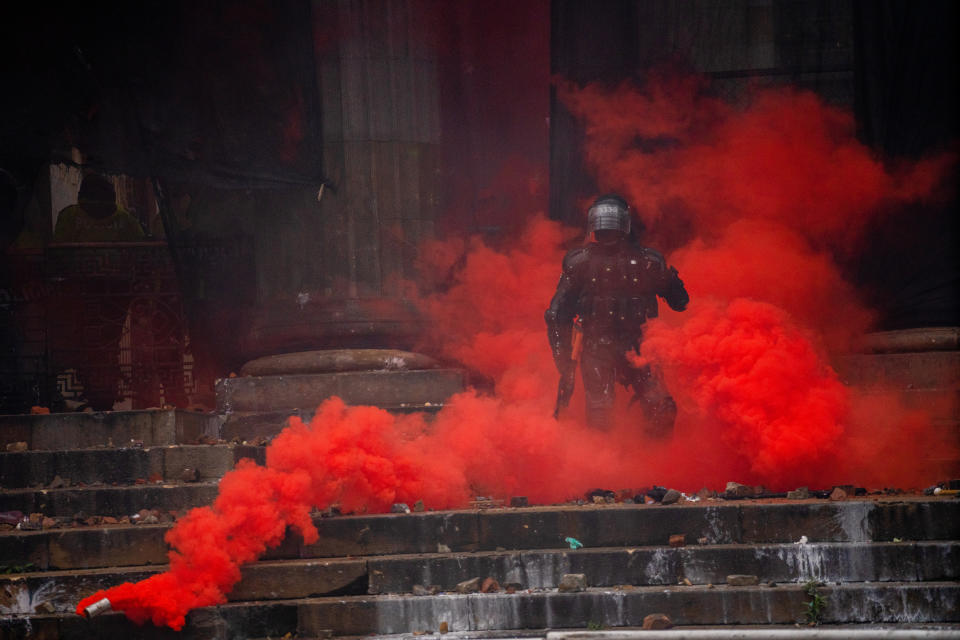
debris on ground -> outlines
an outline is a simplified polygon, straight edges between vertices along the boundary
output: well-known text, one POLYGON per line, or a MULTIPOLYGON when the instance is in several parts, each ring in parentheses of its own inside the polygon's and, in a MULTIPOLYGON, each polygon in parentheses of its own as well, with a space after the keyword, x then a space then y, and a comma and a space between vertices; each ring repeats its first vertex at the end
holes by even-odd
POLYGON ((567 537, 563 540, 569 545, 570 549, 574 550, 584 547, 583 543, 575 538, 567 537))
POLYGON ((449 632, 449 626, 448 622, 444 621, 443 621, 441 622, 440 622, 438 630, 440 634, 445 634, 449 632))
POLYGON ((669 629, 673 627, 672 621, 666 614, 660 613, 653 613, 644 617, 642 628, 645 630, 658 630, 669 629))
POLYGON ((185 467, 181 472, 180 476, 180 480, 185 483, 193 483, 199 481, 199 474, 196 468, 189 467, 185 467))
POLYGON ((838 501, 845 500, 848 495, 846 491, 842 488, 838 486, 834 488, 831 492, 829 496, 829 501, 838 501))
POLYGON ((62 478, 58 475, 55 476, 48 487, 49 489, 68 488, 71 484, 71 480, 68 478, 62 478))
POLYGON ((581 574, 564 574, 558 585, 558 592, 580 592, 585 591, 587 586, 586 581, 585 574, 579 573, 581 574))
POLYGON ((669 547, 684 547, 686 544, 686 534, 674 534, 669 536, 669 547))
POLYGON ((417 501, 414 505, 413 511, 416 512, 423 512, 425 511, 425 507, 422 499, 417 501))
POLYGON ((31 407, 30 411, 30 415, 48 415, 51 413, 48 407, 40 406, 36 406, 36 405, 31 407))
POLYGON ((394 503, 391 508, 391 513, 398 513, 409 514, 411 511, 408 505, 404 503, 394 503))
POLYGON ((481 585, 481 581, 480 577, 475 577, 468 580, 458 583, 455 589, 457 593, 466 594, 479 592, 481 585))
POLYGON ((726 583, 730 586, 753 586, 759 584, 758 576, 747 574, 731 574, 726 577, 726 583))
POLYGON ((6 452, 23 452, 28 450, 28 446, 27 442, 23 441, 18 441, 6 444, 6 452))
POLYGON ((611 503, 616 502, 616 494, 614 491, 597 488, 589 490, 585 495, 587 502, 600 503, 611 503))
POLYGON ((513 594, 523 589, 522 584, 514 582, 508 582, 503 585, 504 590, 508 594, 513 594))
POLYGON ((495 593, 500 590, 500 586, 499 582, 495 579, 491 577, 487 577, 483 582, 480 589, 481 593, 495 593))
POLYGON ((677 503, 680 499, 682 497, 680 492, 674 489, 668 489, 661 499, 661 504, 668 505, 677 503))
POLYGON ((731 481, 726 484, 726 487, 724 493, 724 497, 729 498, 742 498, 754 496, 754 489, 752 486, 746 485, 731 481))
POLYGON ((805 500, 810 498, 810 492, 808 487, 804 486, 791 491, 787 492, 787 499, 794 500, 805 500))

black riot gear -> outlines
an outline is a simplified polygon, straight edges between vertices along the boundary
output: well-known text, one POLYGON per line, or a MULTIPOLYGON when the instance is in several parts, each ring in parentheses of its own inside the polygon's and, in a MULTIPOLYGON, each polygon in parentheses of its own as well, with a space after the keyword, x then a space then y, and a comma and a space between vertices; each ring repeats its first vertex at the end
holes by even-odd
POLYGON ((625 234, 630 234, 631 222, 629 207, 623 199, 615 195, 606 195, 597 199, 588 211, 588 231, 593 232, 605 230, 618 231, 625 234))
POLYGON ((582 323, 583 341, 581 361, 582 377, 586 395, 588 422, 599 427, 610 426, 615 387, 618 383, 633 390, 633 401, 640 403, 647 419, 647 429, 657 435, 666 435, 672 428, 676 413, 676 405, 664 386, 659 372, 650 366, 634 367, 626 358, 627 351, 638 352, 645 321, 658 316, 658 297, 663 298, 672 309, 682 312, 690 299, 675 269, 668 266, 663 256, 655 250, 637 245, 629 236, 629 210, 623 200, 616 196, 606 196, 597 200, 591 208, 589 224, 599 240, 571 250, 564 258, 561 278, 554 296, 545 314, 549 340, 556 365, 561 374, 568 376, 575 363, 571 359, 571 339, 574 317, 582 323), (627 217, 626 226, 616 218, 623 212, 627 217), (617 220, 617 229, 610 229, 611 220, 617 220))

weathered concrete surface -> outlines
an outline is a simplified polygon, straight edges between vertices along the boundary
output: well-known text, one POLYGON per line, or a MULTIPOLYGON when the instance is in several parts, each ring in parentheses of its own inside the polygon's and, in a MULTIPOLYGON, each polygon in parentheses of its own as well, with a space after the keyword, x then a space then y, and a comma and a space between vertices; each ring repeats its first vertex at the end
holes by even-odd
POLYGON ((96 568, 100 567, 160 564, 167 562, 167 547, 163 537, 168 528, 164 525, 140 525, 136 526, 91 527, 71 529, 56 529, 47 531, 15 532, 0 534, 0 566, 16 566, 31 563, 39 570, 96 568))
POLYGON ((158 628, 149 623, 138 627, 120 613, 108 613, 89 620, 74 614, 58 614, 0 618, 0 638, 7 640, 116 640, 120 638, 127 640, 234 640, 252 638, 278 638, 287 633, 295 633, 297 624, 297 607, 294 602, 248 603, 198 609, 187 615, 187 624, 181 632, 164 627, 158 628))
MULTIPOLYGON (((321 538, 314 545, 305 545, 297 534, 289 533, 279 548, 268 551, 264 558, 279 559, 437 553, 440 544, 454 553, 495 550, 516 531, 525 531, 524 524, 542 527, 524 540, 529 546, 509 544, 528 553, 537 549, 569 549, 560 536, 569 528, 587 545, 586 552, 599 546, 636 548, 645 546, 666 547, 669 536, 683 521, 663 515, 689 511, 685 521, 697 526, 708 523, 714 543, 704 547, 689 545, 686 549, 712 548, 722 543, 793 543, 795 536, 808 535, 811 543, 853 540, 960 540, 960 499, 932 498, 924 500, 889 502, 808 502, 769 504, 738 503, 711 508, 694 505, 665 507, 635 506, 532 508, 502 510, 433 512, 359 516, 313 517, 321 538), (620 526, 616 532, 606 528, 620 526)), ((166 547, 162 540, 168 525, 140 525, 134 526, 89 527, 33 532, 0 532, 0 565, 30 562, 47 569, 51 550, 66 548, 65 554, 57 553, 52 567, 73 568, 138 564, 136 549, 144 547, 143 563, 164 562, 166 547)))
MULTIPOLYGON (((242 580, 227 595, 232 602, 289 599, 338 594, 365 594, 367 585, 367 566, 363 559, 339 559, 335 560, 305 560, 253 563, 242 568, 242 580)), ((72 612, 80 599, 100 590, 107 589, 125 582, 137 582, 166 569, 166 564, 153 567, 135 567, 83 570, 35 572, 0 576, 0 615, 29 615, 40 611, 66 613, 72 612)))
POLYGON ((87 515, 114 516, 132 515, 145 508, 173 511, 211 504, 216 497, 218 488, 216 483, 199 482, 187 484, 160 484, 110 487, 106 486, 46 490, 20 489, 0 492, 0 511, 18 510, 24 513, 39 513, 53 517, 71 517, 81 512, 87 515))
POLYGON ((172 482, 179 481, 184 467, 196 469, 200 480, 216 480, 232 469, 239 458, 248 457, 262 463, 265 458, 262 448, 247 446, 221 445, 171 445, 163 447, 86 449, 59 451, 0 452, 0 487, 7 489, 32 487, 41 488, 49 486, 57 476, 74 484, 133 484, 138 480, 161 479, 172 482))
POLYGON ((584 549, 561 551, 484 552, 473 554, 437 554, 403 555, 368 559, 371 594, 410 593, 415 585, 436 585, 449 592, 461 581, 477 576, 494 578, 502 584, 517 583, 526 588, 556 588, 564 574, 585 574, 588 586, 645 585, 675 585, 685 579, 694 584, 722 584, 728 575, 742 573, 757 575, 762 582, 849 581, 857 582, 934 581, 960 579, 960 542, 924 542, 920 543, 878 543, 854 545, 834 543, 798 545, 710 545, 679 548, 657 547, 584 549))
POLYGON ((337 395, 348 404, 371 405, 385 408, 400 407, 404 405, 440 404, 452 395, 464 390, 464 372, 456 369, 433 369, 431 370, 344 372, 345 373, 228 378, 219 380, 216 385, 218 411, 226 413, 237 411, 264 412, 288 410, 296 408, 313 410, 326 399, 337 395))
POLYGON ((864 351, 879 353, 918 352, 931 351, 947 351, 960 349, 960 327, 926 327, 909 329, 868 333, 864 338, 861 346, 864 351))
POLYGON ((437 361, 426 355, 407 351, 388 349, 332 349, 326 350, 307 351, 266 356, 248 362, 241 367, 240 376, 263 376, 308 374, 359 371, 386 370, 392 371, 404 370, 430 369, 439 367, 437 361))
POLYGON ((864 354, 842 356, 834 359, 834 363, 841 380, 847 385, 888 385, 901 388, 956 388, 960 381, 960 351, 939 351, 904 353, 864 354))
POLYGON ((440 544, 453 551, 474 551, 480 548, 480 536, 477 511, 454 511, 449 512, 398 514, 325 518, 313 518, 319 533, 318 543, 303 546, 302 555, 306 557, 320 557, 358 555, 381 555, 403 553, 436 553, 440 544))
MULTIPOLYGON (((581 593, 535 592, 531 593, 422 596, 377 596, 305 601, 299 605, 299 633, 306 636, 331 628, 338 634, 385 634, 438 629, 441 622, 447 621, 450 631, 538 628, 582 628, 585 620, 608 626, 641 626, 645 615, 651 612, 665 613, 678 625, 749 624, 787 624, 803 622, 804 603, 808 598, 800 585, 783 585, 776 587, 642 587, 621 590, 591 589, 581 593)), ((928 621, 953 622, 960 619, 960 584, 953 582, 870 585, 854 584, 822 589, 828 602, 827 622, 895 622, 928 621)))
POLYGON ((29 450, 57 450, 93 448, 108 445, 123 446, 133 440, 139 441, 145 446, 156 446, 195 442, 202 435, 216 431, 216 416, 179 410, 149 410, 145 411, 129 411, 35 415, 0 415, 0 450, 4 450, 7 443, 20 441, 27 442, 29 450))

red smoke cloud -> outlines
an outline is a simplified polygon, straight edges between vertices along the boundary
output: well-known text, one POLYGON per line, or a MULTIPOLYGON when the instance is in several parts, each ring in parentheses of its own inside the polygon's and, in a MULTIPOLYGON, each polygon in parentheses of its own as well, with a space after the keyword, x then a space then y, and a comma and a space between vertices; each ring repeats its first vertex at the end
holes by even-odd
POLYGON ((680 413, 671 439, 650 441, 642 436, 640 412, 620 393, 617 426, 605 433, 583 426, 580 394, 559 422, 551 418, 557 379, 546 341, 543 312, 555 288, 564 251, 579 234, 530 211, 526 230, 496 250, 477 239, 442 242, 422 252, 423 267, 447 289, 420 298, 421 309, 433 320, 426 350, 461 361, 493 383, 493 395, 469 391, 453 397, 435 417, 394 416, 370 407, 346 408, 338 399, 324 403, 308 426, 295 419, 268 447, 266 469, 245 462, 225 476, 215 505, 193 511, 170 531, 171 570, 134 585, 128 584, 83 599, 77 611, 104 596, 132 619, 180 628, 190 608, 223 602, 240 575, 239 567, 279 542, 289 524, 311 543, 317 534, 309 519, 310 508, 339 504, 344 512, 384 512, 392 503, 422 500, 430 508, 463 507, 471 495, 527 495, 535 504, 565 500, 595 486, 616 489, 659 483, 690 491, 735 480, 780 489, 848 483, 920 484, 938 480, 916 454, 936 442, 925 414, 905 410, 896 395, 873 395, 841 385, 827 356, 870 327, 871 317, 831 260, 834 252, 852 252, 867 221, 891 206, 931 195, 948 160, 941 158, 890 171, 853 138, 851 117, 808 94, 786 91, 758 93, 747 108, 737 109, 701 93, 702 80, 658 78, 642 90, 626 85, 614 91, 560 85, 559 96, 587 126, 587 156, 602 190, 623 191, 651 230, 645 244, 678 247, 669 257, 687 283, 693 301, 683 314, 661 308, 661 317, 649 325, 640 356, 662 366, 680 413))

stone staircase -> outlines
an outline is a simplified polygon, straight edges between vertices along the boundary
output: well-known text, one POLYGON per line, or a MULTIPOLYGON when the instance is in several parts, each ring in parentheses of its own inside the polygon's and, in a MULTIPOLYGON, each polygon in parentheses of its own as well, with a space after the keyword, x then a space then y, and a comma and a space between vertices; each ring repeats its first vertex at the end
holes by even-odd
POLYGON ((804 622, 812 579, 825 601, 820 621, 829 624, 960 623, 960 500, 945 496, 868 496, 849 501, 711 500, 669 506, 598 504, 332 517, 314 516, 321 540, 308 546, 294 534, 260 561, 247 567, 226 605, 193 611, 183 632, 134 625, 117 612, 87 620, 72 613, 77 601, 95 590, 146 577, 164 568, 170 513, 212 502, 218 478, 241 457, 263 458, 263 447, 195 443, 217 428, 211 417, 177 411, 2 417, 0 445, 21 436, 33 449, 0 453, 0 510, 44 514, 48 528, 0 531, 0 638, 274 638, 436 633, 442 628, 491 638, 501 632, 528 635, 556 629, 637 627, 649 613, 665 613, 678 625, 791 625, 804 622), (498 592, 458 593, 459 583, 491 577, 500 584, 498 592), (565 574, 584 574, 587 589, 565 593, 557 588, 565 574), (155 525, 120 520, 145 507, 163 516, 155 525), (727 578, 735 573, 757 576, 757 584, 736 585, 727 578), (83 448, 58 449, 66 437, 77 437, 83 448), (668 540, 681 533, 686 546, 669 546, 668 540), (565 538, 581 540, 585 548, 571 550, 565 538), (183 482, 184 469, 195 469, 191 482, 183 482), (70 487, 47 488, 58 477, 70 487))

